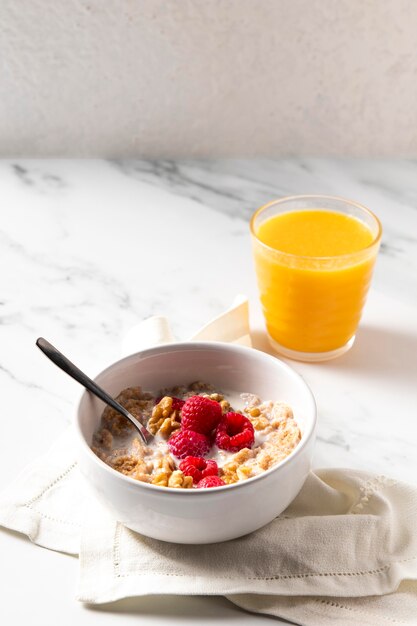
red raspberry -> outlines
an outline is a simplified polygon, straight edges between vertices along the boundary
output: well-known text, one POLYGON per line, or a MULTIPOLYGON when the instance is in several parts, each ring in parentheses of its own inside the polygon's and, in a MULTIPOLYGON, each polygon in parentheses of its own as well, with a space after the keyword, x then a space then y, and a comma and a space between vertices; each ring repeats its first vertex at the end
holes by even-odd
POLYGON ((207 488, 221 486, 225 485, 224 481, 220 478, 217 476, 207 476, 198 482, 197 487, 200 488, 207 488))
POLYGON ((178 458, 182 459, 188 456, 204 456, 210 450, 210 443, 208 437, 200 433, 194 432, 196 431, 182 429, 173 434, 168 441, 168 446, 171 452, 178 458))
POLYGON ((181 411, 183 406, 185 402, 184 400, 174 397, 173 398, 172 409, 181 411))
POLYGON ((217 402, 208 398, 200 396, 193 396, 188 398, 182 408, 182 427, 193 430, 200 433, 208 434, 213 430, 220 420, 222 415, 222 410, 220 404, 217 402))
MULTIPOLYGON (((185 402, 185 401, 175 397, 172 397, 173 402, 172 405, 172 410, 181 410, 185 402)), ((157 404, 166 396, 160 396, 155 400, 155 404, 157 404)))
POLYGON ((249 419, 239 413, 228 412, 223 417, 217 427, 215 435, 215 442, 219 448, 232 452, 236 452, 244 448, 251 448, 254 442, 254 429, 249 419))
POLYGON ((218 471, 217 463, 213 460, 200 457, 188 456, 180 462, 179 469, 187 476, 191 476, 195 485, 203 478, 208 476, 217 475, 218 471))

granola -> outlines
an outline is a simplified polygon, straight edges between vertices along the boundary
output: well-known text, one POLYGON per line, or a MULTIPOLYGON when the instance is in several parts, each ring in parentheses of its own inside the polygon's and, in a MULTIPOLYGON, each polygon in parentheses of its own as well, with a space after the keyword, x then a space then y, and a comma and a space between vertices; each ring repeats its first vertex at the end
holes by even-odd
POLYGON ((155 395, 144 391, 139 387, 126 388, 117 396, 117 400, 142 422, 155 437, 151 444, 145 446, 128 420, 109 407, 102 414, 100 426, 94 435, 91 448, 97 456, 115 470, 136 480, 158 486, 180 489, 189 489, 197 487, 199 479, 204 476, 205 460, 210 460, 211 475, 214 466, 217 478, 211 486, 233 484, 258 475, 279 463, 291 453, 301 440, 301 433, 290 406, 282 401, 264 401, 253 393, 230 394, 221 392, 210 385, 199 380, 188 385, 181 385, 168 389, 162 389, 155 395), (195 396, 201 396, 219 404, 219 419, 224 420, 233 411, 241 421, 244 417, 254 433, 252 446, 239 449, 236 453, 213 445, 214 433, 210 434, 210 450, 203 460, 188 455, 186 464, 174 455, 169 447, 169 437, 181 430, 181 407, 186 400, 195 396))

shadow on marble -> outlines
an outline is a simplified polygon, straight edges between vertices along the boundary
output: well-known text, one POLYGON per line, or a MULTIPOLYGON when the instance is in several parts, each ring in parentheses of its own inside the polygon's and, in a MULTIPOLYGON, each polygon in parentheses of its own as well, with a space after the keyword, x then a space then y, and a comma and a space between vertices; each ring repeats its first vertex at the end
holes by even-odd
MULTIPOLYGON (((320 368, 329 368, 340 371, 345 370, 353 374, 374 377, 400 385, 414 385, 417 368, 417 334, 362 323, 357 333, 356 340, 351 350, 341 357, 321 363, 305 364, 309 367, 320 368)), ((251 333, 253 347, 281 358, 278 354, 274 353, 270 346, 265 331, 256 330, 251 333)), ((283 359, 291 365, 296 367, 299 362, 283 359)))
POLYGON ((359 328, 354 345, 349 352, 339 359, 334 361, 335 368, 352 371, 350 372, 379 378, 385 382, 389 382, 401 385, 414 385, 417 366, 417 335, 410 332, 393 330, 393 329, 362 324, 359 328))

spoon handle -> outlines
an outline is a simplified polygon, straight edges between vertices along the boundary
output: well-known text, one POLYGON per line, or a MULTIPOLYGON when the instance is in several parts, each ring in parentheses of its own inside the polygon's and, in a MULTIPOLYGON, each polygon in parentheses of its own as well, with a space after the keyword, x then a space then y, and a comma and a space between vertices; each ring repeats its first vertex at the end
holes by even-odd
POLYGON ((120 404, 109 395, 99 386, 76 366, 50 343, 45 339, 41 337, 37 339, 36 344, 41 351, 56 365, 74 379, 104 402, 120 413, 130 421, 136 427, 145 443, 149 443, 152 436, 143 425, 120 404))

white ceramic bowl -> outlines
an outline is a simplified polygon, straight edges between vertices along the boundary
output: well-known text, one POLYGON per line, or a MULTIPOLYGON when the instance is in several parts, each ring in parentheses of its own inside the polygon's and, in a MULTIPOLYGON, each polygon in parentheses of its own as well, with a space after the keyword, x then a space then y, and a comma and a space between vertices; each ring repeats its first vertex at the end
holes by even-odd
POLYGON ((139 385, 145 390, 156 391, 161 388, 198 380, 211 383, 219 390, 255 393, 265 400, 281 400, 290 404, 302 432, 301 442, 284 461, 260 475, 232 485, 206 489, 181 490, 156 486, 137 481, 112 469, 97 457, 89 447, 104 407, 103 403, 87 392, 83 394, 78 409, 76 428, 78 435, 78 457, 81 470, 99 498, 111 511, 115 517, 131 529, 149 537, 172 542, 198 544, 218 542, 238 537, 254 531, 271 521, 285 509, 301 489, 309 470, 313 447, 316 423, 316 405, 310 389, 299 375, 279 359, 254 349, 218 342, 190 342, 171 344, 145 350, 116 362, 101 373, 95 380, 114 397, 124 388, 139 385))

